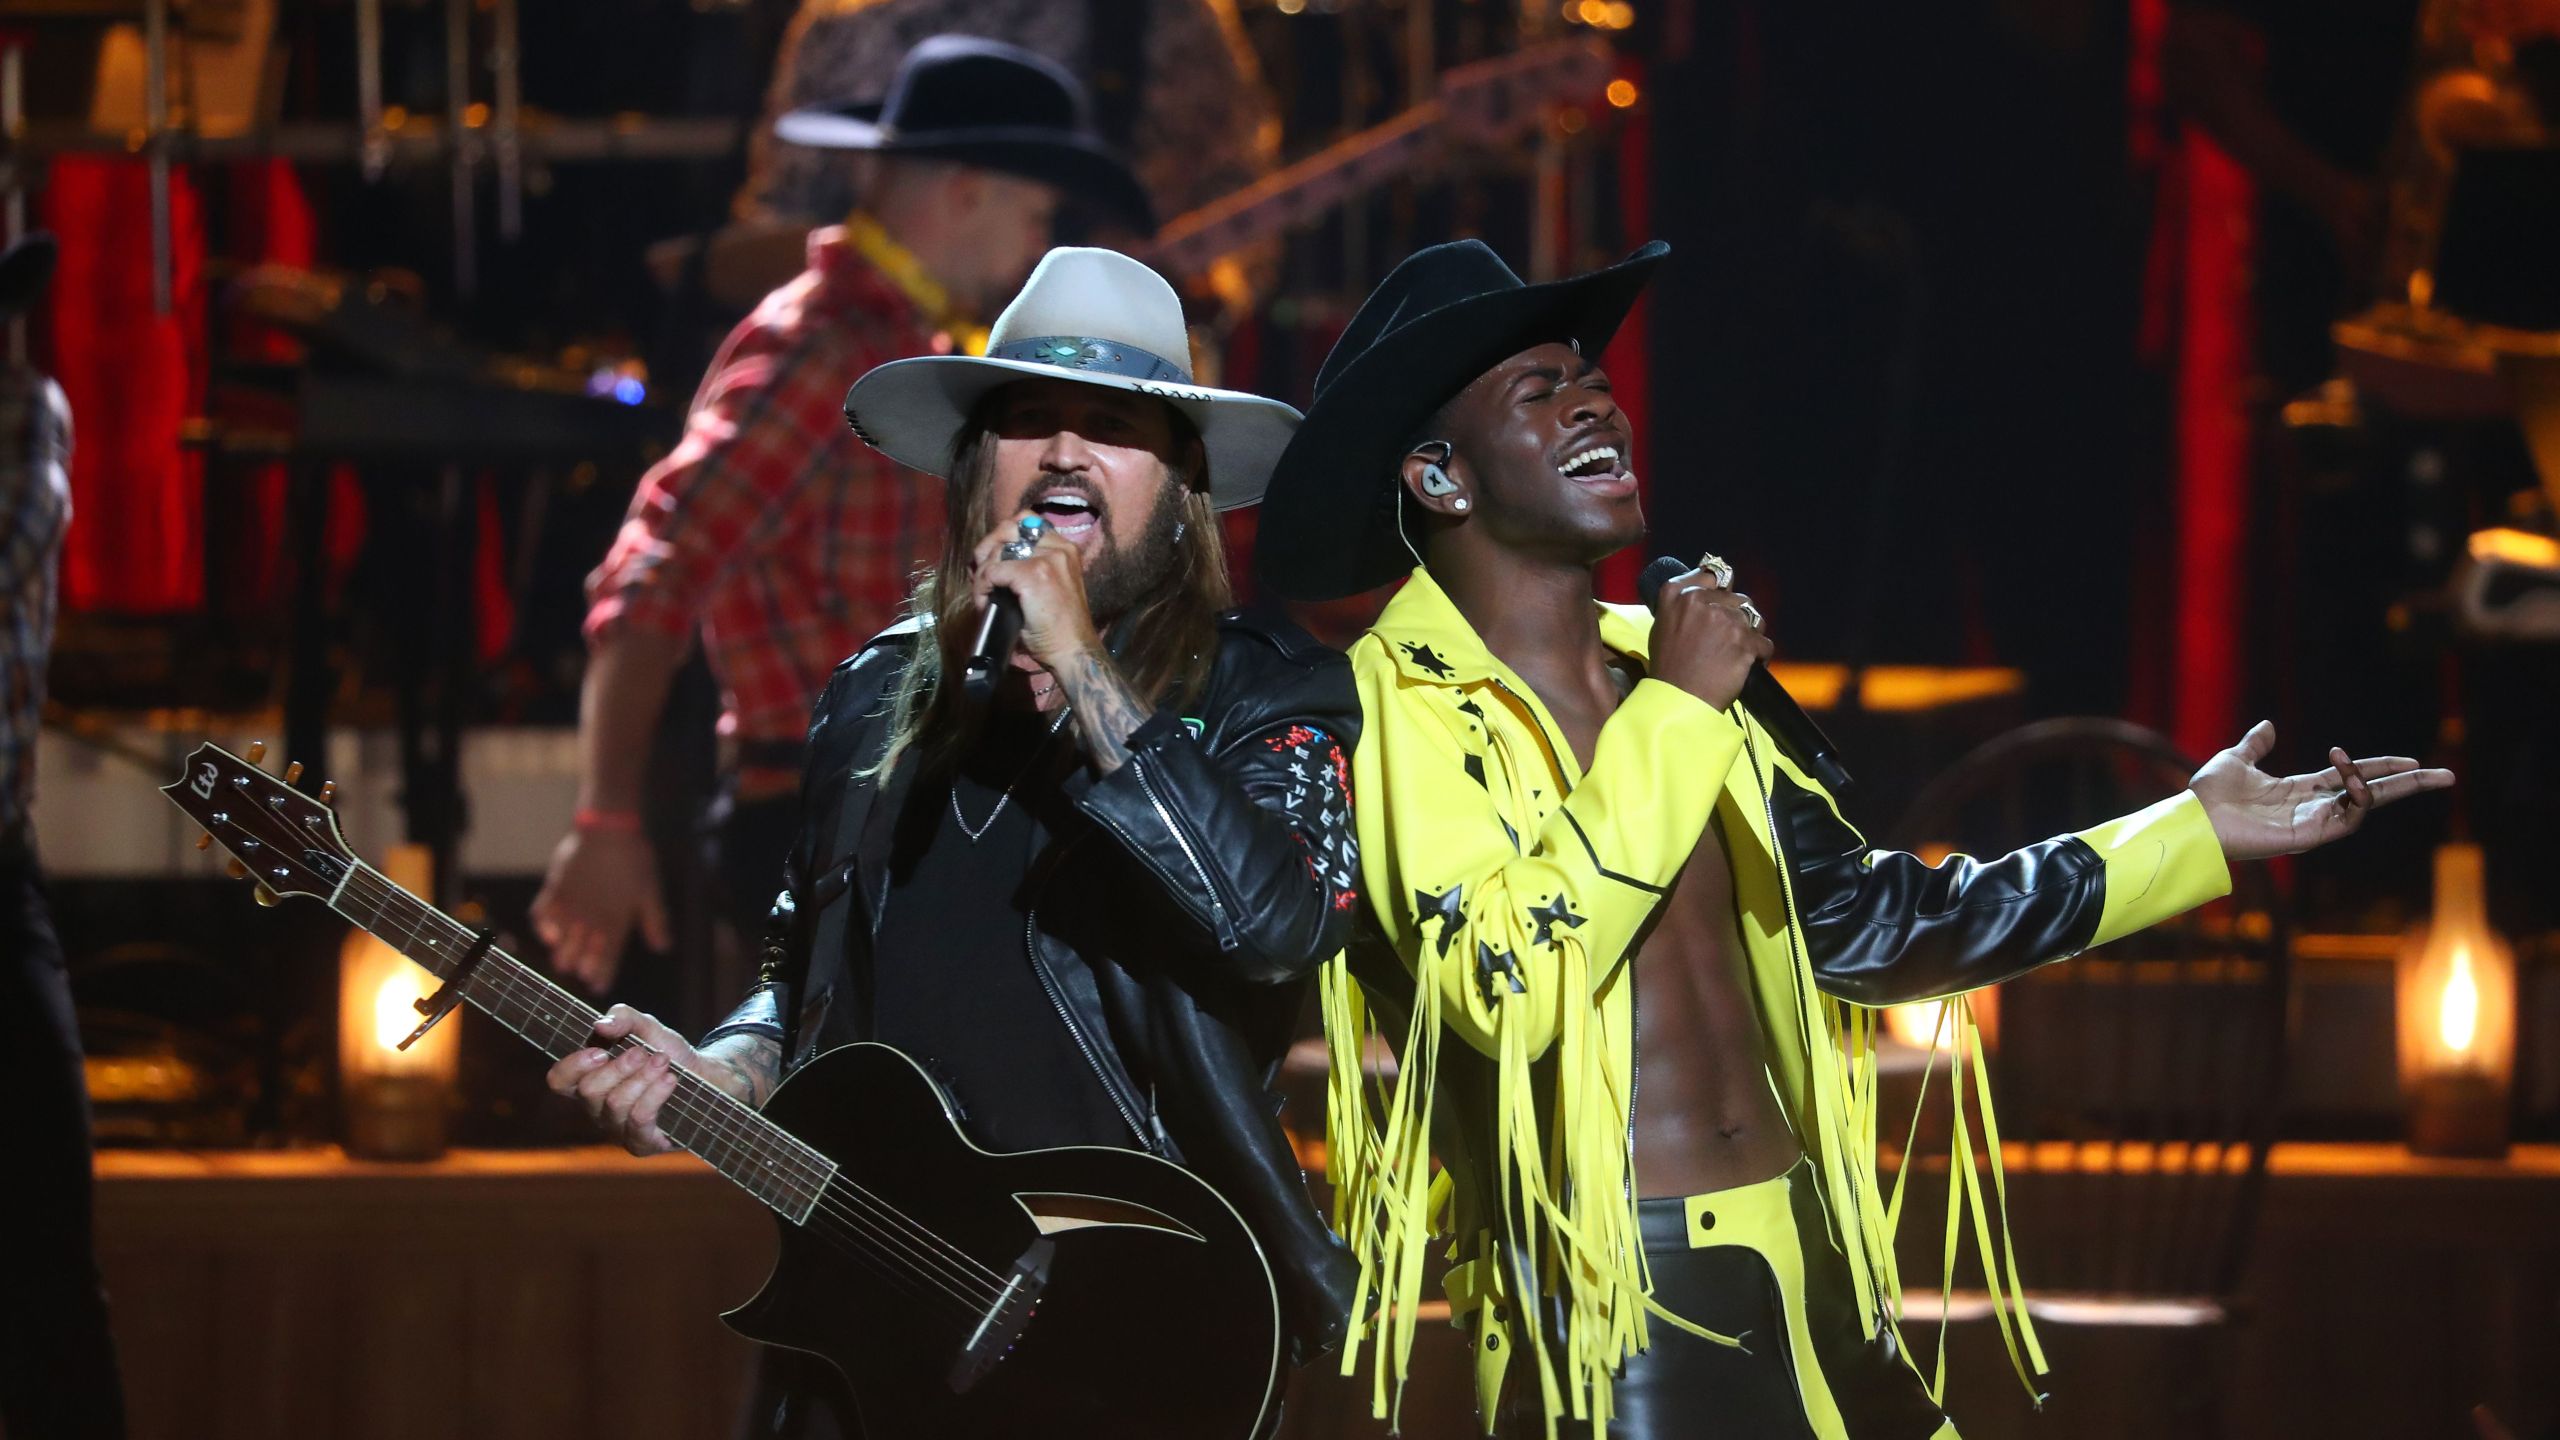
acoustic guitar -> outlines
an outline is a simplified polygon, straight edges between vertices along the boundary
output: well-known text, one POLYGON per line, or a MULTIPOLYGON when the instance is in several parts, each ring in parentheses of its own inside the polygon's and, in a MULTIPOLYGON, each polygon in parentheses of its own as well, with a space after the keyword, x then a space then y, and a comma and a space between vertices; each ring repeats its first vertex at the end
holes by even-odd
MULTIPOLYGON (((1212 1187, 1179 1166, 1138 1151, 1088 1146, 997 1155, 969 1142, 941 1090, 910 1058, 884 1045, 854 1044, 820 1055, 791 1074, 760 1111, 685 1070, 657 1122, 666 1134, 773 1210, 780 1226, 779 1259, 761 1292, 723 1319, 746 1338, 819 1357, 842 1376, 864 1435, 880 1440, 932 1437, 1161 1437, 1166 1440, 1252 1440, 1273 1425, 1280 1396, 1282 1334, 1272 1274, 1244 1221, 1212 1187)), ((423 1031, 465 1001, 555 1059, 594 1044, 598 1011, 354 856, 328 804, 254 763, 207 743, 163 793, 230 855, 235 877, 256 879, 261 902, 316 898, 438 976, 438 993, 418 1002, 423 1031)))

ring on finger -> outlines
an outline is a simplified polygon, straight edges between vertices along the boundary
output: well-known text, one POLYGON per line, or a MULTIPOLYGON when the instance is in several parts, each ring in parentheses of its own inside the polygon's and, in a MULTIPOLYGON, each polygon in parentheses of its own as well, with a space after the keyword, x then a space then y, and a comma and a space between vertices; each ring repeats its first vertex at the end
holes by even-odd
POLYGON ((1750 600, 1740 600, 1738 607, 1744 619, 1756 630, 1762 627, 1762 616, 1750 600))
POLYGON ((1701 556, 1697 566, 1711 575, 1717 588, 1729 588, 1734 571, 1727 561, 1712 553, 1708 553, 1701 556))
POLYGON ((1029 558, 1037 548, 1037 541, 1033 539, 1017 539, 1006 542, 1001 548, 1000 553, 1002 558, 1008 561, 1019 561, 1029 558))

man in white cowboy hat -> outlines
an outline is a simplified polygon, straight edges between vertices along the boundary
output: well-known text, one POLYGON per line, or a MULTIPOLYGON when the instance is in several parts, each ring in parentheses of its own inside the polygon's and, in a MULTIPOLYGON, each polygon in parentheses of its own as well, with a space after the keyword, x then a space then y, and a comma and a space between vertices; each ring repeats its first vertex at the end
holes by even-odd
POLYGON ((987 357, 939 356, 894 362, 863 375, 844 402, 852 428, 890 457, 948 477, 951 537, 916 589, 908 617, 837 668, 811 722, 803 810, 759 985, 696 1049, 647 1016, 617 1005, 597 1035, 640 1035, 649 1049, 572 1053, 550 1076, 635 1153, 669 1148, 655 1121, 680 1065, 759 1105, 790 1066, 836 1044, 877 1040, 906 1051, 946 1083, 976 1144, 995 1151, 1099 1144, 1147 1150, 1188 1164, 1233 1202, 1269 1256, 1297 1353, 1328 1349, 1342 1333, 1350 1263, 1317 1215, 1263 1085, 1293 1029, 1308 976, 1346 940, 1355 902, 1347 769, 1359 709, 1342 659, 1281 620, 1230 610, 1216 511, 1254 503, 1299 417, 1284 403, 1192 384, 1177 296, 1153 270, 1110 250, 1052 250, 994 328, 987 357), (1020 644, 979 699, 961 681, 991 604, 1019 607, 1020 644))
POLYGON ((809 708, 834 663, 892 617, 941 535, 940 495, 929 477, 864 448, 839 422, 844 381, 894 357, 975 349, 982 320, 1010 296, 1051 240, 1051 216, 1063 199, 1080 199, 1148 225, 1144 187, 1095 136, 1083 87, 1054 63, 1009 45, 965 36, 934 36, 910 51, 885 99, 791 113, 781 124, 795 142, 851 152, 869 169, 863 209, 808 238, 806 271, 771 295, 726 341, 697 394, 682 443, 642 480, 619 537, 588 583, 590 663, 581 703, 581 788, 575 825, 561 842, 531 914, 560 971, 604 991, 613 981, 629 934, 662 951, 671 943, 655 856, 640 827, 644 777, 670 682, 698 636, 721 692, 725 774, 711 835, 726 920, 745 938, 755 935, 795 819, 800 742, 809 708))

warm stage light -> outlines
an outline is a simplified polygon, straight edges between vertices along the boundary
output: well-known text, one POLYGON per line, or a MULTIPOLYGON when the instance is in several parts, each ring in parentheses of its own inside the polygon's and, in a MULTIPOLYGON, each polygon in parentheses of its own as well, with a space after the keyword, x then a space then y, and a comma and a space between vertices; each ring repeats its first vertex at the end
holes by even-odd
POLYGON ((1606 90, 1606 97, 1612 106, 1623 109, 1633 107, 1639 96, 1638 88, 1630 81, 1622 78, 1611 81, 1606 90))
POLYGON ((2451 843, 2437 851, 2435 912, 2403 939, 2398 975, 2399 1069, 2409 1113, 2409 1142, 2419 1154, 2499 1155, 2507 1146, 2514 1067, 2516 972, 2513 948, 2488 924, 2483 853, 2477 845, 2451 843))

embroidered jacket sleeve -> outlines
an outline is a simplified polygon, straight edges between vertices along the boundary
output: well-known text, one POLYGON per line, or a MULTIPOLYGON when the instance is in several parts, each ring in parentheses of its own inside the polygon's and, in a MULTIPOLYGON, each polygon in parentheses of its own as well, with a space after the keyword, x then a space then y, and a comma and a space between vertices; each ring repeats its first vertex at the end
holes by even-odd
POLYGON ((1909 853, 1870 849, 1821 788, 1780 757, 1770 799, 1788 853, 1793 891, 1817 984, 1828 993, 1867 1007, 1904 1003, 1988 986, 2144 928, 2229 893, 2229 872, 2200 801, 2188 792, 2083 832, 2049 839, 1988 861, 1958 854, 1932 865, 1909 853))
POLYGON ((1585 1006, 1615 973, 1704 829, 1724 776, 1742 752, 1742 730, 1731 718, 1667 682, 1643 679, 1605 723, 1581 783, 1538 818, 1505 813, 1514 777, 1488 772, 1485 756, 1461 741, 1453 706, 1504 702, 1406 678, 1374 636, 1354 649, 1367 729, 1353 763, 1367 886, 1381 926, 1420 984, 1437 987, 1442 1022, 1477 1049, 1498 1055, 1504 1027, 1514 1027, 1533 1058, 1557 1039, 1567 1005, 1585 1006))
POLYGON ((1357 850, 1352 828, 1348 754, 1361 721, 1344 665, 1329 654, 1323 663, 1290 678, 1286 697, 1267 696, 1239 733, 1213 748, 1171 713, 1159 713, 1129 739, 1130 760, 1077 792, 1076 803, 1145 867, 1216 943, 1220 963, 1248 982, 1273 983, 1306 977, 1348 941, 1356 900, 1357 850))

